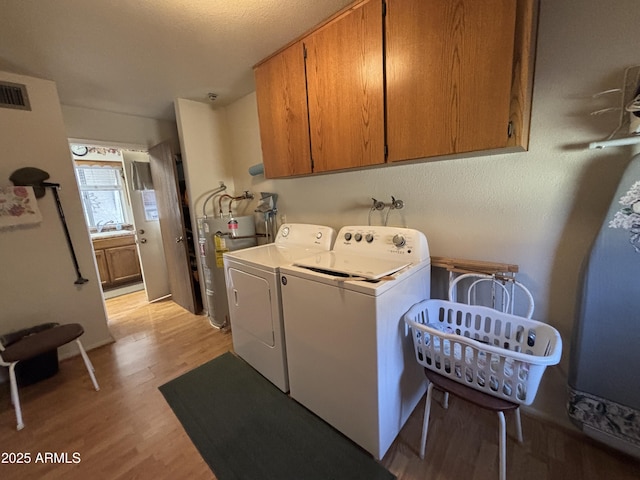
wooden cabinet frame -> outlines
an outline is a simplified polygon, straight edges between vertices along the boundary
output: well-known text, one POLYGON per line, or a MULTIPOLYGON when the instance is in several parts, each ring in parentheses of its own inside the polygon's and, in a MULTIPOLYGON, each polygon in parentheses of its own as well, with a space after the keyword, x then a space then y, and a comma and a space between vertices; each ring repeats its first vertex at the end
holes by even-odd
POLYGON ((538 22, 538 0, 516 0, 516 29, 515 33, 510 113, 510 119, 513 131, 509 139, 508 145, 522 151, 528 150, 530 130, 531 110, 533 91, 533 83, 538 22))

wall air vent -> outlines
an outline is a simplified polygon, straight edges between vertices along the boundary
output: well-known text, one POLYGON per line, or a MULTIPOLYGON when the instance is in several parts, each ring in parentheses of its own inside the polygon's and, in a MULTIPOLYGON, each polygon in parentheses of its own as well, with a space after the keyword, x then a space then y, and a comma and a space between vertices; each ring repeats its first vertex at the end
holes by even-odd
POLYGON ((18 84, 7 82, 0 82, 0 108, 8 108, 26 110, 31 110, 27 92, 26 85, 18 84))

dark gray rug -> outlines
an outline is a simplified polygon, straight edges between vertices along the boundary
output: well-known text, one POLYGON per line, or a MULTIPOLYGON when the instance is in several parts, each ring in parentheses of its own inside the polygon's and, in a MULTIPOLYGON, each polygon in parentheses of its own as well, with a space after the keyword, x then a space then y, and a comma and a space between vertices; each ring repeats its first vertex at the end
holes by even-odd
POLYGON ((219 357, 163 385, 159 388, 200 453, 219 480, 390 480, 396 478, 363 450, 323 421, 279 390, 241 359, 230 352, 219 357))

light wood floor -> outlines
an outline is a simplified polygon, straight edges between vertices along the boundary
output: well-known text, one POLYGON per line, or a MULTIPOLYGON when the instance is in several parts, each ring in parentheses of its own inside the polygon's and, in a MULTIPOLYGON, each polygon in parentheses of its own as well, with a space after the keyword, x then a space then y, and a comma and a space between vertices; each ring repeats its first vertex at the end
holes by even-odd
MULTIPOLYGON (((99 392, 94 392, 80 356, 62 361, 58 375, 20 390, 26 428, 18 433, 15 429, 15 416, 9 400, 8 384, 0 384, 0 452, 29 452, 32 463, 17 465, 0 463, 0 479, 215 479, 159 392, 159 385, 233 348, 230 334, 213 329, 205 317, 192 315, 168 300, 147 305, 143 291, 132 294, 108 300, 109 325, 116 343, 89 352, 101 387, 99 392), (79 463, 36 463, 37 455, 48 453, 67 454, 70 462, 75 451, 79 454, 79 463)), ((497 480, 497 422, 493 415, 452 398, 447 412, 434 402, 426 459, 422 462, 417 455, 423 408, 421 403, 382 462, 401 480, 427 479, 432 480, 497 480)), ((510 438, 507 445, 508 456, 507 473, 510 480, 640 479, 640 462, 595 443, 580 434, 564 431, 523 415, 524 444, 520 445, 510 438)), ((226 408, 222 404, 210 408, 226 408)))

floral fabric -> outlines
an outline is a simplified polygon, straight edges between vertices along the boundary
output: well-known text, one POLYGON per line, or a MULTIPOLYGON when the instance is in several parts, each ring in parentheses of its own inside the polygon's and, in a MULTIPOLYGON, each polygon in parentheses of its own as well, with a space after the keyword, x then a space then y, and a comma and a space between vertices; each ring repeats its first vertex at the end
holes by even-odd
POLYGON ((570 418, 580 424, 584 424, 640 447, 640 411, 594 395, 569 389, 568 413, 570 418))
POLYGON ((623 206, 619 211, 615 212, 613 219, 609 223, 609 228, 621 228, 630 231, 630 242, 636 252, 640 253, 640 181, 636 181, 631 187, 627 193, 620 198, 619 203, 623 206))
POLYGON ((32 187, 18 186, 11 186, 7 187, 0 187, 0 228, 14 227, 21 225, 35 224, 42 221, 42 217, 37 205, 37 201, 32 187))

